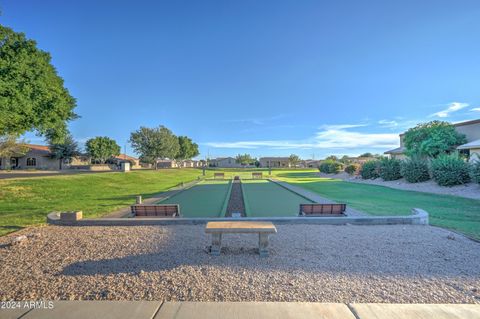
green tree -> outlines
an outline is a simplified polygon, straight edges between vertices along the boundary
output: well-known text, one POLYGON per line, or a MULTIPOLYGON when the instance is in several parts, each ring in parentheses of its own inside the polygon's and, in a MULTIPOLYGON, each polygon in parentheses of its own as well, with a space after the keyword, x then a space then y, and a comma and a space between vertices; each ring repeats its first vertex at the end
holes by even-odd
POLYGON ((325 158, 327 159, 324 160, 331 161, 338 161, 338 157, 334 155, 331 155, 325 158))
POLYGON ((339 159, 339 163, 340 162, 344 164, 348 164, 352 162, 351 161, 349 157, 350 156, 345 155, 343 156, 339 159))
POLYGON ((86 143, 86 150, 88 154, 92 159, 93 161, 101 163, 105 163, 109 158, 116 156, 120 154, 120 147, 114 140, 107 137, 94 137, 96 138, 89 139, 86 143))
POLYGON ((180 150, 179 140, 169 129, 164 126, 160 126, 156 128, 152 128, 142 127, 138 130, 131 133, 130 142, 136 153, 140 154, 140 159, 145 162, 153 165, 157 169, 157 160, 161 158, 168 158, 172 159, 176 157, 180 150))
POLYGON ((367 153, 364 153, 358 156, 361 157, 363 157, 370 158, 375 156, 371 153, 369 152, 365 152, 367 153))
POLYGON ((301 161, 300 157, 297 155, 293 154, 292 153, 289 157, 288 161, 291 167, 297 167, 301 161))
POLYGON ((49 146, 52 158, 59 159, 59 169, 62 170, 62 163, 66 160, 72 160, 70 159, 78 155, 79 155, 79 151, 78 144, 74 139, 70 133, 67 133, 65 137, 64 137, 62 141, 58 141, 55 139, 49 140, 49 146))
POLYGON ((28 131, 37 131, 39 135, 44 135, 48 132, 52 138, 62 138, 67 132, 66 123, 78 117, 73 110, 77 103, 64 86, 63 79, 57 74, 56 70, 52 64, 50 55, 36 47, 36 42, 26 38, 23 33, 18 33, 7 27, 0 25, 0 135, 20 135, 28 131))
POLYGON ((190 159, 194 157, 199 155, 198 144, 194 143, 189 137, 185 136, 179 136, 178 138, 179 148, 179 152, 176 157, 176 158, 181 160, 190 159))
POLYGON ((458 145, 466 143, 466 139, 465 135, 461 134, 456 131, 454 126, 447 122, 439 121, 433 121, 425 123, 419 124, 415 127, 408 130, 404 136, 404 143, 407 155, 413 155, 417 154, 422 156, 433 157, 437 157, 443 154, 448 154, 454 151, 458 145))
POLYGON ((252 155, 244 153, 246 154, 238 154, 235 159, 237 163, 238 163, 244 166, 255 162, 255 158, 254 158, 250 156, 252 155))
MULTIPOLYGON (((28 146, 26 144, 24 140, 19 140, 17 136, 12 134, 4 135, 0 136, 0 159, 4 158, 8 161, 10 161, 10 158, 16 156, 22 156, 26 154, 29 150, 28 146)), ((6 162, 3 166, 5 167, 10 166, 6 162)))

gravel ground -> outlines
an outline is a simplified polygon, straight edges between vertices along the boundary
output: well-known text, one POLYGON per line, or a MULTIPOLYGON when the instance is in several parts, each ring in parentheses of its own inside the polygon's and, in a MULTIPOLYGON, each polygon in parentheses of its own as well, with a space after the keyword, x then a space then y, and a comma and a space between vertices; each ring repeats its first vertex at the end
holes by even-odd
POLYGON ((278 225, 278 234, 271 236, 271 257, 261 259, 254 250, 258 239, 250 235, 224 235, 225 246, 220 257, 209 256, 206 251, 210 241, 202 225, 176 226, 88 227, 69 227, 49 226, 32 228, 0 238, 0 300, 76 299, 226 301, 309 301, 332 302, 453 303, 480 303, 480 244, 446 230, 425 226, 336 226, 314 225, 278 225), (21 235, 27 236, 28 240, 20 244, 9 246, 12 239, 21 235))
POLYGON ((403 178, 395 181, 384 181, 380 178, 372 180, 366 180, 362 179, 358 176, 351 176, 346 173, 332 174, 327 174, 319 173, 318 176, 329 178, 336 178, 351 182, 368 184, 384 186, 397 189, 431 193, 437 194, 450 195, 480 200, 480 185, 475 183, 471 183, 449 187, 439 186, 435 181, 431 180, 420 183, 410 183, 406 181, 403 178))

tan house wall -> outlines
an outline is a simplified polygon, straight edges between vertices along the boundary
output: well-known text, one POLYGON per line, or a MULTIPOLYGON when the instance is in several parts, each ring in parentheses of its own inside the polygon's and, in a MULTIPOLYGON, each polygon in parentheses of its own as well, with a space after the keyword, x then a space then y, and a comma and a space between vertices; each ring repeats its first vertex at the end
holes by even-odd
MULTIPOLYGON (((49 156, 45 156, 43 152, 39 152, 36 150, 29 150, 24 156, 20 157, 15 157, 17 162, 15 169, 28 169, 51 170, 59 170, 59 159, 54 159, 49 156), (34 159, 35 165, 27 165, 28 159, 34 159)), ((0 169, 10 169, 10 160, 7 158, 2 158, 0 169)), ((34 161, 30 161, 29 160, 30 164, 34 161)))
POLYGON ((466 134, 467 143, 472 141, 479 140, 480 138, 480 123, 471 123, 473 124, 466 125, 456 126, 456 131, 462 134, 466 134))
POLYGON ((261 158, 259 159, 260 167, 280 168, 286 168, 290 167, 290 164, 288 158, 261 158))

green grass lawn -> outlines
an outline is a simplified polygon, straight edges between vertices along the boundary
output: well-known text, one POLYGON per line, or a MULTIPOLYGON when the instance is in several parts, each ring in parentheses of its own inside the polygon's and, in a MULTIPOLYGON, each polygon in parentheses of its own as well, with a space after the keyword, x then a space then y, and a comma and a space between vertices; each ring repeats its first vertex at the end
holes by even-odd
POLYGON ((409 215, 412 208, 422 208, 430 214, 430 224, 459 231, 480 240, 480 201, 476 200, 446 195, 440 195, 394 189, 381 186, 352 183, 334 179, 316 177, 316 171, 273 171, 273 175, 277 178, 307 189, 327 198, 350 205, 371 215, 409 215))
POLYGON ((231 180, 219 181, 204 181, 161 202, 163 204, 179 204, 182 217, 224 217, 227 206, 228 197, 231 184, 231 180))
MULTIPOLYGON (((140 194, 146 197, 164 191, 181 183, 194 180, 202 174, 201 170, 193 169, 180 169, 182 170, 134 171, 127 173, 111 172, 113 173, 85 174, 45 177, 37 177, 18 179, 10 179, 0 180, 0 235, 20 229, 25 226, 44 223, 49 212, 55 211, 82 210, 85 217, 93 217, 100 216, 131 204, 135 202, 135 196, 140 194)), ((207 171, 207 175, 212 175, 211 171, 207 171)))
POLYGON ((264 180, 244 180, 242 184, 247 217, 267 217, 271 216, 282 217, 293 217, 298 216, 299 204, 304 203, 309 203, 310 201, 272 182, 264 180))

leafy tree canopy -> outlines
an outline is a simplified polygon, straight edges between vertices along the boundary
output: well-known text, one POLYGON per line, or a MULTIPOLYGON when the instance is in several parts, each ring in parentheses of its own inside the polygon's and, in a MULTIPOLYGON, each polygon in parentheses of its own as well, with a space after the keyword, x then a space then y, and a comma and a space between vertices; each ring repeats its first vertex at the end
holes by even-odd
POLYGON ((324 160, 338 161, 338 157, 334 155, 333 155, 326 157, 326 159, 324 160))
POLYGON ((364 153, 358 156, 361 157, 366 157, 368 158, 373 157, 375 156, 371 153, 369 152, 365 152, 367 153, 364 153))
POLYGON ((18 140, 17 136, 11 134, 9 135, 4 135, 0 136, 0 158, 5 158, 9 159, 14 156, 24 156, 28 151, 29 149, 24 140, 18 140))
POLYGON ((194 143, 189 137, 185 136, 179 136, 178 138, 179 148, 179 152, 176 157, 178 159, 190 159, 194 157, 199 155, 198 144, 194 143))
POLYGON ((246 154, 238 154, 235 158, 236 162, 242 165, 247 165, 251 164, 255 162, 255 158, 254 158, 250 156, 252 155, 244 153, 246 154))
POLYGON ((152 128, 142 127, 138 130, 131 133, 130 142, 136 153, 140 154, 141 160, 148 163, 155 164, 158 159, 165 158, 173 159, 180 153, 180 147, 179 140, 169 129, 164 126, 158 126, 160 127, 152 128))
POLYGON ((97 162, 104 163, 110 158, 116 156, 120 154, 120 147, 114 140, 107 137, 94 137, 96 138, 89 139, 86 143, 86 150, 89 155, 93 160, 97 162))
POLYGON ((48 53, 38 49, 35 41, 27 39, 23 33, 18 33, 7 27, 0 25, 0 135, 6 135, 11 134, 20 135, 28 131, 36 131, 41 135, 49 134, 53 138, 60 138, 67 133, 66 123, 78 117, 73 110, 77 103, 64 86, 63 80, 57 73, 51 62, 51 57, 48 53))
POLYGON ((439 121, 432 121, 425 123, 419 124, 415 127, 408 130, 404 136, 404 143, 407 155, 412 155, 416 154, 429 157, 436 157, 442 154, 447 154, 455 151, 457 146, 466 143, 466 139, 465 135, 461 134, 456 131, 454 126, 447 122, 439 121))
POLYGON ((64 138, 60 142, 56 139, 49 140, 49 147, 53 158, 59 159, 59 168, 62 169, 62 162, 67 159, 69 160, 75 156, 79 155, 79 151, 78 144, 70 133, 67 133, 64 138))
POLYGON ((301 162, 301 160, 299 156, 294 154, 292 154, 289 156, 289 160, 288 160, 290 165, 295 167, 296 166, 301 162))

